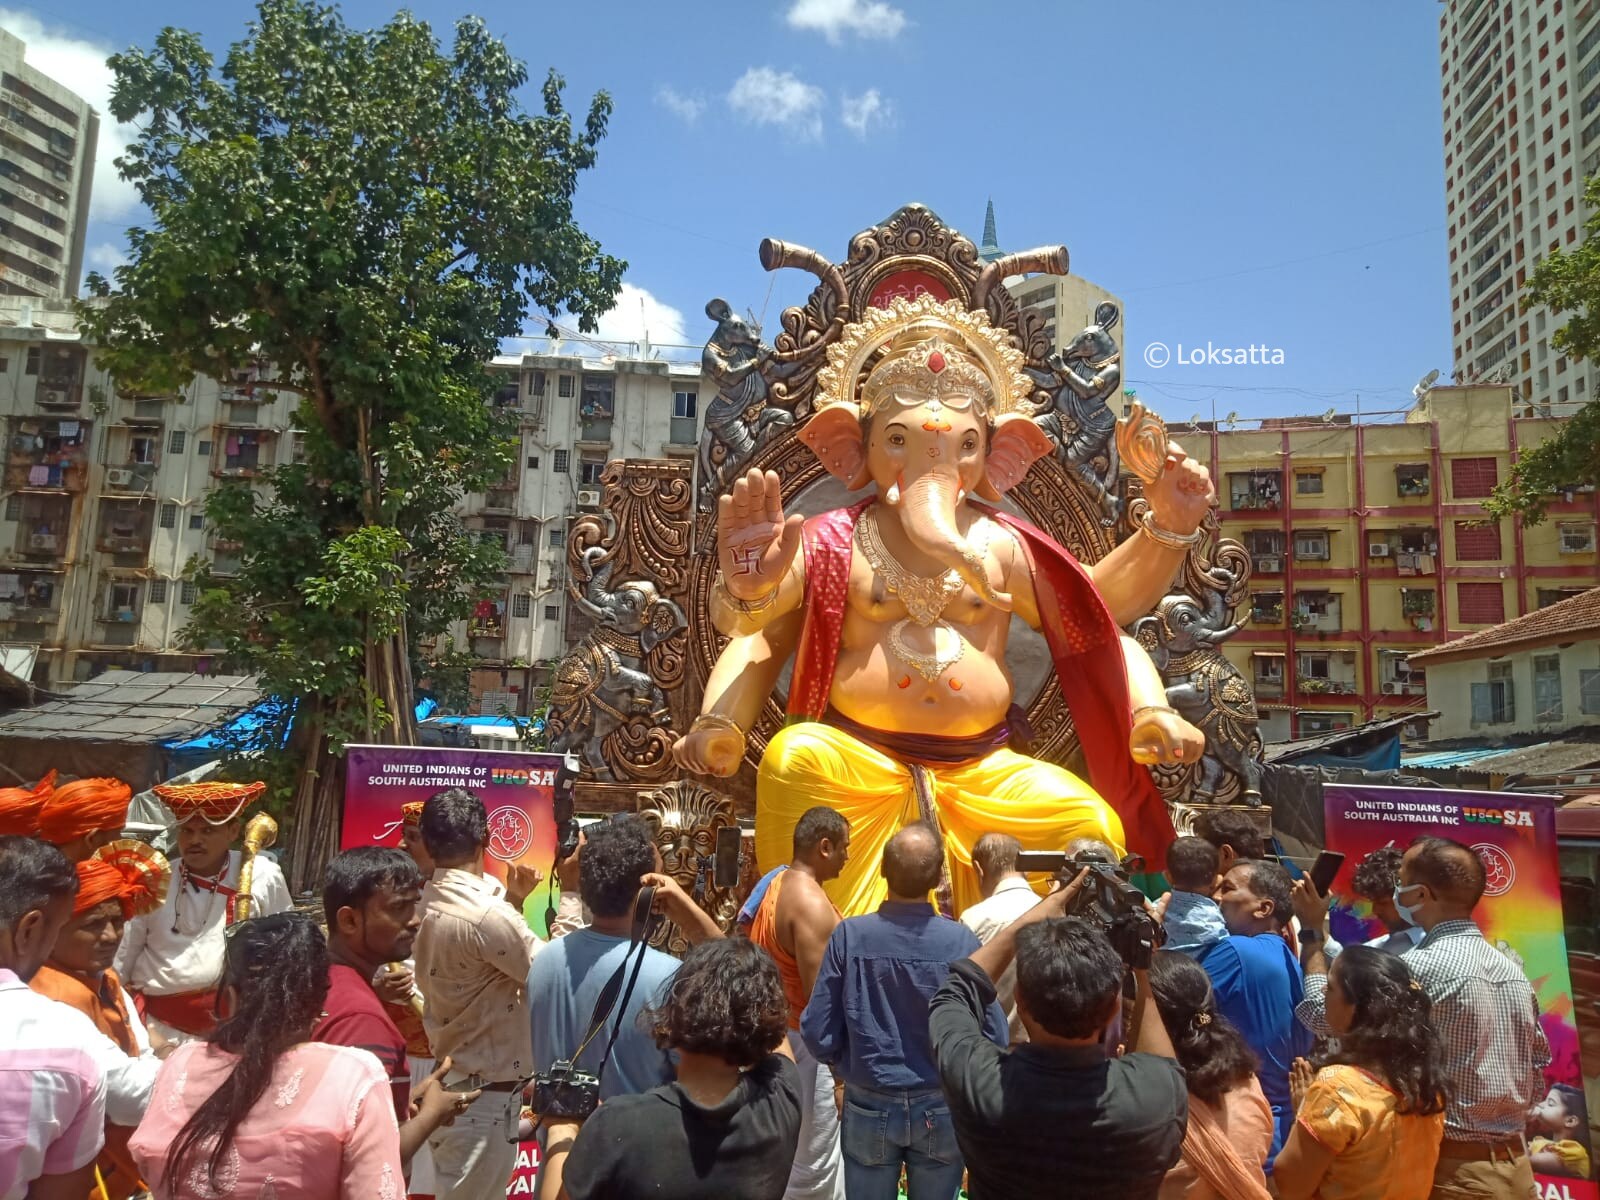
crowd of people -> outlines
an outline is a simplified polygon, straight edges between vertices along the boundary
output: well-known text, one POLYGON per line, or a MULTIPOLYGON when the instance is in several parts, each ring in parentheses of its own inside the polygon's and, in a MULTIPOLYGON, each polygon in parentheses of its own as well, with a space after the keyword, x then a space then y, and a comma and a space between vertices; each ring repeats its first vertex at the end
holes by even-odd
POLYGON ((647 825, 629 816, 589 825, 562 862, 548 941, 523 916, 539 872, 511 866, 504 882, 485 872, 487 814, 470 792, 452 789, 405 808, 401 847, 347 850, 327 866, 320 916, 292 910, 281 872, 235 845, 259 785, 203 784, 158 788, 176 823, 176 865, 121 835, 129 796, 114 780, 0 790, 0 1199, 322 1200, 420 1195, 499 1200, 516 1166, 519 1141, 537 1137, 544 1200, 779 1200, 945 1200, 1058 1195, 1176 1200, 1447 1200, 1533 1196, 1533 1172, 1589 1176, 1588 1119, 1580 1090, 1544 1084, 1550 1056, 1528 979, 1473 921, 1486 881, 1471 848, 1433 836, 1371 854, 1356 867, 1354 884, 1386 931, 1367 945, 1341 946, 1329 937, 1327 899, 1268 856, 1255 824, 1228 811, 1170 848, 1170 893, 1148 909, 1166 948, 1142 956, 1077 911, 1086 874, 1040 894, 1019 868, 1021 845, 1007 834, 985 835, 972 851, 984 898, 953 921, 931 904, 948 866, 942 837, 920 821, 893 834, 878 864, 888 895, 875 912, 842 918, 825 890, 850 859, 851 827, 832 808, 811 808, 795 825, 791 861, 762 877, 727 933, 665 872, 647 825), (690 946, 681 960, 649 946, 658 920, 673 920, 690 946))

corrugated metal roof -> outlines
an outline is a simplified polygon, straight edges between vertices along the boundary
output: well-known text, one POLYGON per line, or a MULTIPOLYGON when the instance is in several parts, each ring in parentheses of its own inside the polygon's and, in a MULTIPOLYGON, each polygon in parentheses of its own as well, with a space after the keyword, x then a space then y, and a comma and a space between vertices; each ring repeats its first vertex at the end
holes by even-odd
POLYGON ((241 711, 259 703, 261 696, 253 676, 204 676, 185 673, 110 671, 75 686, 65 697, 33 708, 18 709, 0 717, 0 739, 49 737, 74 740, 148 742, 184 737, 221 725, 241 711))
POLYGON ((1468 767, 1476 773, 1502 775, 1557 773, 1577 770, 1600 762, 1600 741, 1572 738, 1516 747, 1500 746, 1463 747, 1452 750, 1402 754, 1402 766, 1411 768, 1454 769, 1468 767))
POLYGON ((1474 763, 1484 758, 1499 755, 1507 752, 1505 747, 1477 747, 1447 751, 1416 753, 1402 753, 1401 760, 1404 767, 1433 768, 1450 768, 1474 763))

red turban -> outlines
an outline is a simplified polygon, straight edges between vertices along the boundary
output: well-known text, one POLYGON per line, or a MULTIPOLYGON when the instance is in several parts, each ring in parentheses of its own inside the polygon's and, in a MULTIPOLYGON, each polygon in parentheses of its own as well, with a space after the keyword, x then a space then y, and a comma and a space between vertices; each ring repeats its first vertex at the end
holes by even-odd
POLYGON ((164 857, 150 846, 131 840, 119 840, 74 867, 80 881, 72 915, 79 916, 105 902, 114 899, 120 902, 125 920, 158 907, 164 898, 171 871, 164 857))
POLYGON ((126 823, 132 793, 129 785, 115 778, 94 778, 81 780, 56 788, 39 815, 39 837, 60 846, 103 830, 120 831, 126 823))
POLYGON ((157 784, 151 789, 173 814, 179 825, 197 817, 214 826, 225 824, 239 814, 247 804, 259 797, 266 790, 265 782, 237 783, 217 781, 183 784, 157 784))
POLYGON ((56 771, 51 770, 32 787, 19 787, 0 789, 0 835, 34 836, 37 832, 40 812, 54 789, 56 771))

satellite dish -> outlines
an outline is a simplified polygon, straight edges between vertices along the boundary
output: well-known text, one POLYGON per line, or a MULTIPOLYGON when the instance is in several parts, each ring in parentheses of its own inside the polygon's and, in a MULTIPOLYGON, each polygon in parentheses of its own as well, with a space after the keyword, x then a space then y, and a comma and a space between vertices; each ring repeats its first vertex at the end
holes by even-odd
POLYGON ((1331 407, 1322 415, 1321 420, 1325 423, 1331 423, 1337 414, 1336 407, 1331 407))
POLYGON ((1225 422, 1230 430, 1235 428, 1239 419, 1236 411, 1231 411, 1226 415, 1225 422))
POLYGON ((1421 378, 1413 390, 1413 397, 1420 402, 1439 379, 1441 374, 1438 369, 1434 369, 1421 378))
POLYGON ((1192 431, 1198 429, 1201 419, 1201 413, 1195 412, 1189 420, 1189 426, 1192 431))

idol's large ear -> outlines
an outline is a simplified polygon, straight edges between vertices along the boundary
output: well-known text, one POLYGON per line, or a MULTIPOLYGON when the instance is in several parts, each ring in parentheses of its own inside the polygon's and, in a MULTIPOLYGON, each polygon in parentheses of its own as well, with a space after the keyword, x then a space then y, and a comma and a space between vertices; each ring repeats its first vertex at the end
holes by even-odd
POLYGON ((1022 480, 1032 464, 1052 451, 1053 444, 1047 434, 1028 416, 1021 414, 1008 414, 997 421, 990 440, 985 477, 976 490, 985 499, 995 501, 1022 480))
POLYGON ((853 491, 865 485, 869 480, 862 427, 855 412, 843 405, 834 405, 821 409, 796 435, 813 451, 826 469, 853 491))

